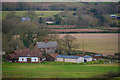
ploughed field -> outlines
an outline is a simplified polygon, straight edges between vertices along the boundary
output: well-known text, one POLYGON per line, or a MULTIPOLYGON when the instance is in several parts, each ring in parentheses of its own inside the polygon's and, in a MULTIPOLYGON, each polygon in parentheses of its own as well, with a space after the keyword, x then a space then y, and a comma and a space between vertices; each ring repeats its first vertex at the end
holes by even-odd
POLYGON ((118 65, 116 64, 103 64, 87 65, 71 64, 59 64, 61 65, 55 64, 50 64, 51 63, 53 62, 49 62, 49 64, 38 63, 3 63, 2 66, 2 77, 5 78, 91 78, 97 76, 101 76, 99 75, 105 74, 112 71, 113 72, 117 72, 118 70, 118 65))
MULTIPOLYGON (((106 54, 113 54, 118 52, 118 34, 116 33, 81 33, 77 34, 69 34, 75 37, 77 39, 76 42, 77 43, 79 44, 79 48, 78 46, 77 50, 82 50, 83 48, 83 41, 84 43, 84 50, 88 52, 92 52, 106 54)), ((60 37, 62 37, 66 34, 59 34, 60 37)))

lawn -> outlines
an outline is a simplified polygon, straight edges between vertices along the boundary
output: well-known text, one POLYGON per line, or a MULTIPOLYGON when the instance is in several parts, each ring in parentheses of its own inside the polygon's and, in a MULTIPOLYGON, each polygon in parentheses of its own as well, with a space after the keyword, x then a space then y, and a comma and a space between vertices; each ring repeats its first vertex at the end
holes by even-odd
MULTIPOLYGON (((35 12, 38 16, 39 17, 53 17, 55 15, 60 13, 61 12, 65 12, 63 11, 35 11, 35 12), (43 15, 42 16, 42 14, 43 14, 43 15)), ((7 15, 10 11, 2 11, 2 19, 5 19, 7 15)), ((27 11, 13 11, 17 13, 15 14, 18 16, 23 16, 23 14, 27 11)), ((68 11, 72 13, 74 11, 68 11)))
POLYGON ((2 67, 3 75, 2 73, 3 78, 89 78, 99 75, 104 74, 111 71, 117 72, 118 70, 118 65, 116 64, 96 64, 92 66, 93 65, 87 65, 71 64, 65 64, 67 65, 60 64, 62 65, 54 64, 49 64, 33 63, 4 63, 3 62, 2 67))

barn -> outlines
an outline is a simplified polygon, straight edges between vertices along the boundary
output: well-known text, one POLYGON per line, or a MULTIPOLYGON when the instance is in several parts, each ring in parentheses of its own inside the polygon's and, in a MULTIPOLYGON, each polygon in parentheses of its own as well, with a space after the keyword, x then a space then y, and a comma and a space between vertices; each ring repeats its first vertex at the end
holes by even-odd
POLYGON ((94 60, 101 60, 103 58, 102 54, 95 54, 93 57, 94 60))
POLYGON ((48 54, 46 58, 47 61, 55 61, 57 55, 60 55, 58 53, 54 53, 52 54, 48 54))
POLYGON ((15 50, 10 54, 8 56, 8 61, 13 62, 19 62, 32 63, 36 63, 40 62, 41 58, 42 60, 42 55, 40 51, 37 51, 33 50, 35 51, 28 49, 23 49, 19 50, 15 50))
POLYGON ((92 57, 87 55, 82 58, 84 58, 84 62, 87 62, 92 61, 92 57))
POLYGON ((68 62, 79 63, 84 62, 84 58, 79 56, 74 56, 62 55, 58 55, 57 54, 56 59, 55 61, 64 62, 68 62))
POLYGON ((43 42, 37 42, 35 46, 35 48, 36 48, 42 51, 42 52, 45 51, 47 53, 55 53, 56 48, 58 44, 57 43, 56 41, 48 41, 47 39, 43 42))

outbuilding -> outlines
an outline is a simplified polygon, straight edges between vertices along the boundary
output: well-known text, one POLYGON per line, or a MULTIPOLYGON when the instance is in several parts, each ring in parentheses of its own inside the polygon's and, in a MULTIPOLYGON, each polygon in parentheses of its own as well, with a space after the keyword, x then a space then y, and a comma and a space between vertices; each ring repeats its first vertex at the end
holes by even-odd
POLYGON ((82 58, 84 58, 84 62, 87 62, 92 61, 92 57, 87 55, 82 58))
POLYGON ((79 56, 74 56, 62 55, 58 55, 57 54, 56 59, 55 61, 64 62, 68 62, 79 63, 84 62, 84 58, 79 56))

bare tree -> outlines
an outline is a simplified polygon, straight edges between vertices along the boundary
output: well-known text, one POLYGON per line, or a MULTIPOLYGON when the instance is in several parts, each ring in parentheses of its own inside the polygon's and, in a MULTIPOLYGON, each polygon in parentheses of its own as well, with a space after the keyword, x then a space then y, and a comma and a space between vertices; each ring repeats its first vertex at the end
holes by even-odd
POLYGON ((69 56, 70 55, 72 54, 72 50, 77 48, 77 44, 75 42, 76 38, 71 35, 68 34, 64 36, 63 39, 63 46, 66 50, 69 56))

